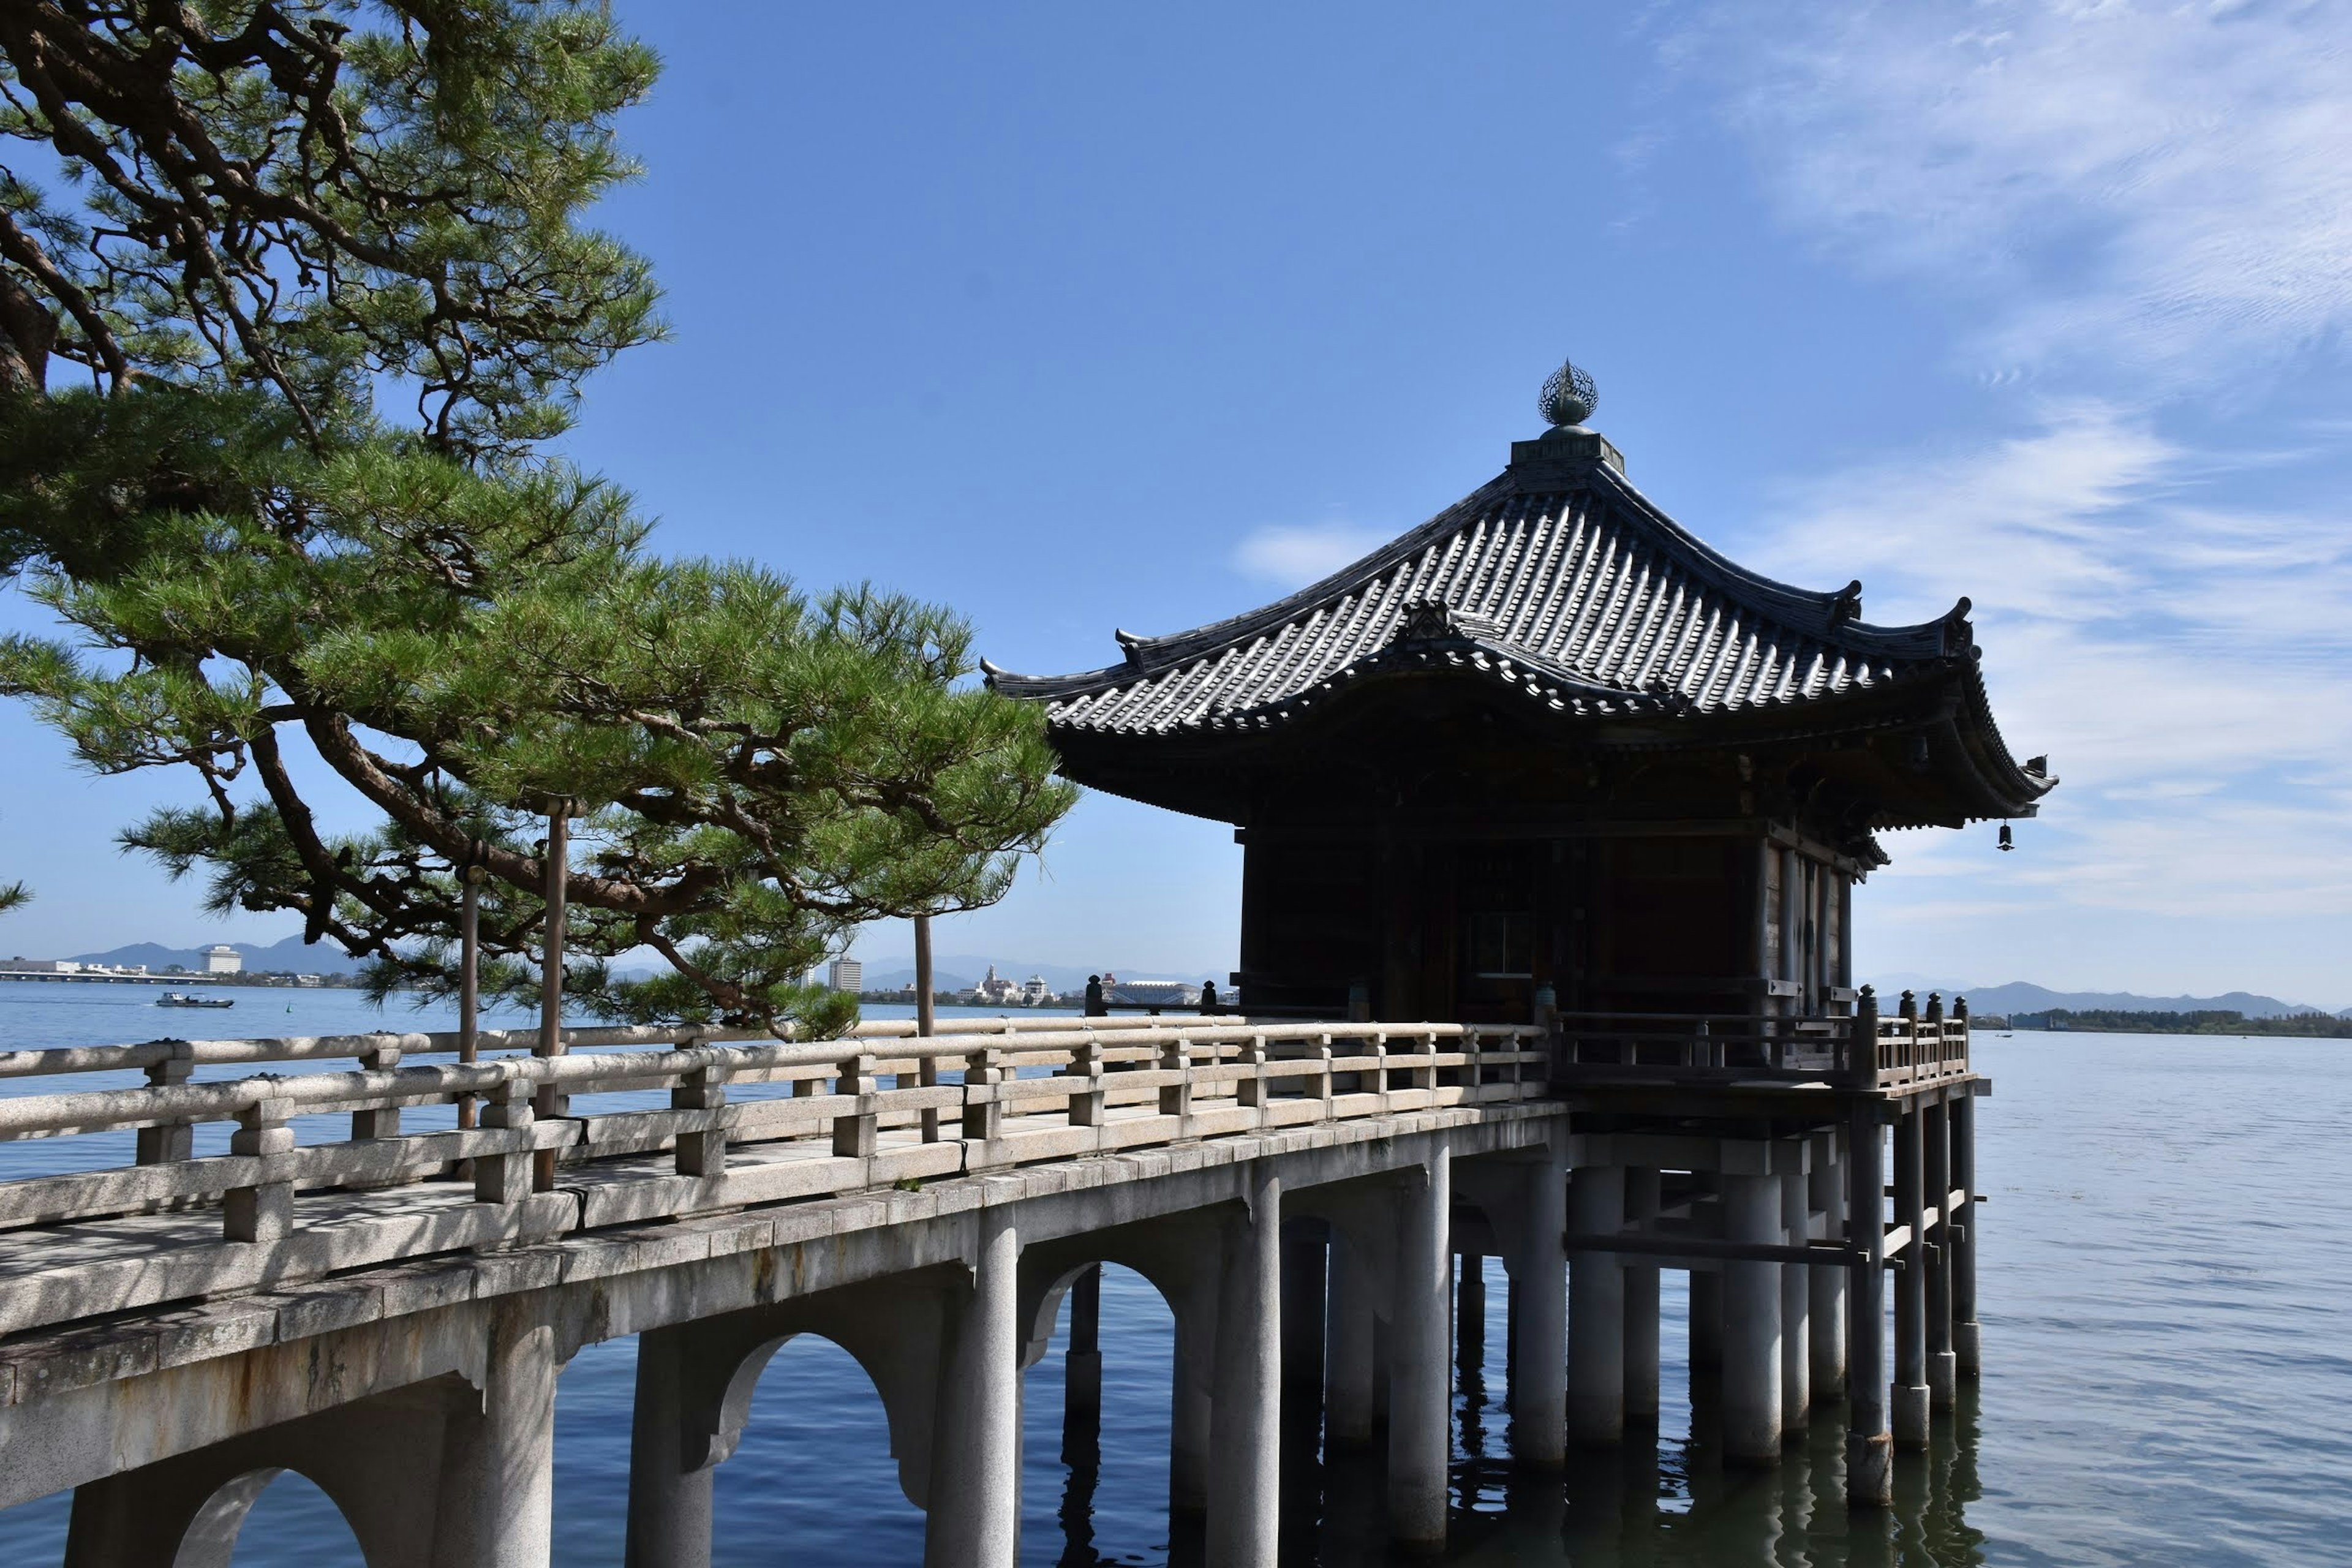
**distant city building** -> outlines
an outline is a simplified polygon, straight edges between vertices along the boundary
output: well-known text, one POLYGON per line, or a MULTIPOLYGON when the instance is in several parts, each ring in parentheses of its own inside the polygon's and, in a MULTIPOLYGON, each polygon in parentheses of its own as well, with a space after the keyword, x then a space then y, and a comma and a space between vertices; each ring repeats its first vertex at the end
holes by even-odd
POLYGON ((77 972, 80 966, 72 961, 26 959, 19 957, 0 962, 0 973, 50 973, 77 972))
POLYGON ((1053 994, 1042 975, 1033 975, 1021 985, 1020 992, 1023 1004, 1033 1006, 1044 1005, 1053 1000, 1053 994))
POLYGON ((999 975, 992 963, 987 969, 985 976, 973 990, 974 999, 981 1004, 997 1005, 1018 1005, 1023 1002, 1023 988, 1017 984, 999 975))
POLYGON ((242 956, 234 946, 223 943, 211 946, 203 951, 205 972, 209 974, 235 974, 242 972, 242 956))
POLYGON ((1180 1006, 1195 1005, 1201 1000, 1198 987, 1185 982, 1171 980, 1118 980, 1107 973, 1104 977, 1105 1000, 1109 1003, 1152 1006, 1180 1006))
POLYGON ((863 973, 862 962, 855 959, 844 957, 833 961, 829 967, 827 984, 833 991, 856 994, 863 990, 863 973))

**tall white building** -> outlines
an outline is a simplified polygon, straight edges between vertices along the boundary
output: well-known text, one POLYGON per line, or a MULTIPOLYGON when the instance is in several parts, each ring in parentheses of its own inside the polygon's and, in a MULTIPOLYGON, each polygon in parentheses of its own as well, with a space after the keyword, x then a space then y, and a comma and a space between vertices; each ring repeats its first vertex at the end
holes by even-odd
POLYGON ((234 974, 242 972, 242 957, 236 948, 227 944, 216 944, 203 951, 205 973, 212 974, 234 974))
POLYGON ((862 992, 862 962, 855 959, 844 957, 833 961, 829 967, 827 983, 831 990, 855 994, 862 992))

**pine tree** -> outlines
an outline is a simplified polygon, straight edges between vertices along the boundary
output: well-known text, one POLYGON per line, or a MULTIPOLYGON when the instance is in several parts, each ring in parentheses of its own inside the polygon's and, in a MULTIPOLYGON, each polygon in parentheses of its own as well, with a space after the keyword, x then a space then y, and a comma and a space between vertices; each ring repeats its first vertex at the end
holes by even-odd
POLYGON ((522 989, 543 928, 549 816, 575 824, 564 877, 572 993, 610 1016, 843 1027, 848 1004, 798 981, 866 921, 992 903, 1070 804, 1034 712, 972 686, 969 627, 948 611, 861 587, 813 595, 753 563, 661 557, 626 495, 548 454, 593 370, 663 331, 645 261, 581 220, 594 200, 634 174, 613 124, 655 79, 656 61, 598 6, 562 0, 19 1, 0 14, 0 560, 70 633, 0 640, 0 689, 28 700, 100 773, 186 769, 202 795, 128 828, 122 841, 207 884, 210 908, 299 911, 306 934, 371 958, 374 987, 449 985, 459 879, 479 867, 488 990, 522 989), (356 792, 377 826, 339 834, 320 822, 339 792, 356 792), (639 947, 659 952, 670 973, 622 982, 604 961, 639 947))

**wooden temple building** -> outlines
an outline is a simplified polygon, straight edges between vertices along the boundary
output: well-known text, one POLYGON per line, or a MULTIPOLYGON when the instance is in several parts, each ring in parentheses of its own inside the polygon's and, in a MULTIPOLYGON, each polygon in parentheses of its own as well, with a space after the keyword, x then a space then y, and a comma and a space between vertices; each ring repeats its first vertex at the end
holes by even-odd
MULTIPOLYGON (((1619 450, 1583 423, 1595 401, 1590 377, 1565 364, 1542 391, 1547 433, 1515 444, 1504 471, 1421 526, 1311 586, 1250 613, 1171 637, 1118 636, 1118 663, 1060 678, 987 672, 999 692, 1044 703, 1066 776, 1090 787, 1234 825, 1245 853, 1236 1010, 1250 1016, 1542 1025, 1550 1042, 1549 1090, 1570 1107, 1564 1245, 1571 1263, 1566 1426, 1572 1444, 1610 1444, 1657 1414, 1661 1268, 1688 1271, 1693 1406, 1719 1398, 1726 1458, 1770 1464, 1821 1400, 1843 1402, 1849 1496, 1870 1505, 1890 1497, 1893 1449, 1927 1447, 1932 1416, 1977 1370, 1974 1101, 1991 1086, 1971 1065, 1965 1002, 1880 1008, 1853 970, 1853 886, 1886 862, 1885 832, 2030 816, 2054 783, 2043 758, 2014 760, 1990 712, 1966 597, 1936 621, 1894 627, 1866 621, 1860 582, 1822 593, 1770 581, 1709 548, 1633 488, 1619 450)), ((1457 1215, 1454 1250, 1478 1250, 1476 1224, 1457 1215)))
POLYGON ((1713 551, 1635 489, 1613 445, 1580 424, 1591 393, 1556 376, 1544 408, 1562 420, 1539 438, 1514 443, 1506 470, 1416 529, 1309 587, 1247 614, 1169 637, 1118 635, 1120 662, 1080 674, 1041 678, 990 671, 998 691, 1045 703, 1066 775, 1087 786, 1234 826, 1245 850, 1238 1004, 1249 1014, 1521 1022, 1542 1011, 1819 1015, 1852 1002, 1852 886, 1885 861, 1883 831, 2031 816, 2053 783, 2042 760, 2013 761, 1990 714, 1965 597, 1939 620, 1886 627, 1864 620, 1861 584, 1822 593, 1771 582, 1713 551))

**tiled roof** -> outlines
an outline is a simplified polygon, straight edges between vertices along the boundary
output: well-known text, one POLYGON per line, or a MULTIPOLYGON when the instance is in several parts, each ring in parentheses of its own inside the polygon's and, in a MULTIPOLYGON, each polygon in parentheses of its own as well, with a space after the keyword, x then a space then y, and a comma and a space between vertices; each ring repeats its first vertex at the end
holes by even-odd
POLYGON ((1860 622, 1860 584, 1829 594, 1796 589, 1751 574, 1715 552, 1665 517, 1605 461, 1563 466, 1529 461, 1514 468, 1412 532, 1302 592, 1241 616, 1171 637, 1118 638, 1128 656, 1119 665, 1068 677, 1022 677, 986 668, 997 690, 1046 703, 1055 731, 1137 735, 1272 729, 1359 678, 1411 665, 1448 665, 1507 683, 1554 711, 1581 716, 1690 716, 1808 705, 1970 659, 1966 599, 1942 620, 1896 629, 1860 622))

